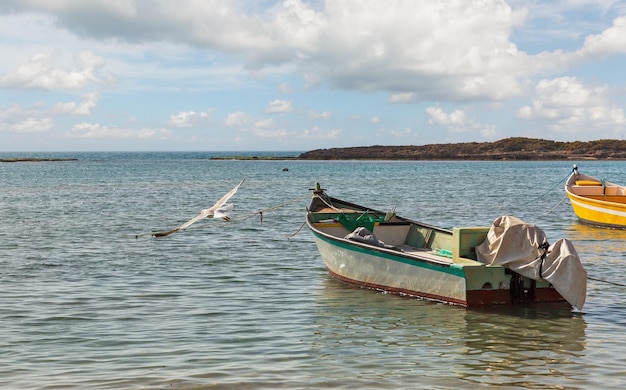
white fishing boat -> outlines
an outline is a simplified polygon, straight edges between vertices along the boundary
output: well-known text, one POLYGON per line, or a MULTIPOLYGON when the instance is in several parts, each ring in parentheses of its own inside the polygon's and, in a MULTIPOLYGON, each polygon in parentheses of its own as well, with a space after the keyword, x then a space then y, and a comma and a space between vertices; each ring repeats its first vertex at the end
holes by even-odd
POLYGON ((541 229, 513 217, 506 216, 498 218, 491 227, 456 227, 450 230, 429 225, 398 216, 394 211, 380 211, 328 196, 317 183, 307 210, 306 223, 313 234, 322 259, 330 274, 337 279, 369 288, 467 307, 524 303, 567 302, 580 309, 584 304, 586 293, 586 273, 571 242, 562 239, 549 246, 541 229))

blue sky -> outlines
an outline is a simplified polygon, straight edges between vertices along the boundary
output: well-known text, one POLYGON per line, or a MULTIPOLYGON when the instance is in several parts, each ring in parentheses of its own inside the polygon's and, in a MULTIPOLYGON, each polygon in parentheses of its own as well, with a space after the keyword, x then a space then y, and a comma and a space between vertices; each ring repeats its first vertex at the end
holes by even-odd
POLYGON ((594 0, 533 1, 463 0, 329 0, 325 1, 207 0, 4 0, 0 1, 0 151, 303 151, 320 148, 379 145, 420 145, 438 143, 483 142, 518 136, 564 141, 624 138, 626 131, 626 1, 594 0))

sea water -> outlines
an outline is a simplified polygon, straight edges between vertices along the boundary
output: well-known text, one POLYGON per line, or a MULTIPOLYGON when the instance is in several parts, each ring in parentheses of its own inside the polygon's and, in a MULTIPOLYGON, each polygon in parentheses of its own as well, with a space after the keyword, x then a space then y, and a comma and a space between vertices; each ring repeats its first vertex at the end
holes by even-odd
MULTIPOLYGON (((626 232, 580 225, 562 189, 574 162, 429 162, 253 160, 214 160, 215 153, 66 153, 16 156, 77 158, 73 161, 0 163, 0 388, 31 389, 88 388, 113 389, 174 388, 178 389, 227 388, 252 389, 267 388, 474 389, 479 387, 562 389, 622 389, 626 387, 626 232), (317 181, 331 195, 385 211, 395 206, 398 214, 438 226, 488 226, 500 215, 514 215, 543 229, 551 242, 563 237, 572 241, 590 277, 585 307, 579 311, 563 305, 547 305, 469 309, 380 293, 336 282, 326 272, 310 232, 302 225, 311 191, 317 181), (231 201, 235 206, 230 222, 206 219, 181 232, 159 239, 143 233, 171 229, 210 206, 244 178, 245 182, 231 201)), ((578 161, 581 172, 626 185, 626 162, 578 161)))

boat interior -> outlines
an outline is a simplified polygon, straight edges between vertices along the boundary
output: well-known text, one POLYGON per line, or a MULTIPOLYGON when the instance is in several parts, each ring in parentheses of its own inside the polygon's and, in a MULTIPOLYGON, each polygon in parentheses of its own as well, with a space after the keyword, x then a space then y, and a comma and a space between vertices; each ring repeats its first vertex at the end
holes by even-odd
POLYGON ((475 227, 455 228, 448 230, 416 223, 399 218, 392 212, 385 213, 347 209, 327 208, 316 209, 314 213, 309 213, 309 219, 315 228, 333 237, 344 238, 359 227, 366 227, 385 248, 402 252, 406 254, 445 263, 472 264, 476 265, 476 258, 475 247, 483 242, 489 230, 489 227, 475 227))
POLYGON ((569 186, 571 192, 579 196, 582 196, 586 198, 617 203, 621 203, 626 204, 626 188, 621 186, 594 180, 576 180, 573 185, 569 186))

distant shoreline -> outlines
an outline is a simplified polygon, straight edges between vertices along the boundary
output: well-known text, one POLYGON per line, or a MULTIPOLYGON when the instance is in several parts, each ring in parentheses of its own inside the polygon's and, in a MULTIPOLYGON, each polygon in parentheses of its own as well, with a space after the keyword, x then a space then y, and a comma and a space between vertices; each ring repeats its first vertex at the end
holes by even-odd
POLYGON ((0 162, 8 163, 25 162, 45 162, 66 161, 78 161, 78 159, 76 158, 0 158, 0 162))
POLYGON ((626 160, 626 140, 609 140, 562 142, 520 137, 512 137, 493 142, 477 142, 446 144, 434 144, 419 146, 374 146, 319 149, 302 153, 297 159, 302 160, 395 160, 462 161, 500 161, 511 160, 525 161, 588 160, 626 160))
MULTIPOLYGON (((381 145, 319 149, 303 152, 281 152, 286 155, 276 155, 276 152, 233 152, 229 155, 223 155, 226 151, 208 158, 210 160, 282 161, 329 160, 376 160, 399 161, 520 161, 607 160, 626 160, 626 140, 607 140, 562 142, 520 137, 512 137, 493 142, 480 142, 395 146, 385 146, 381 145)), ((75 161, 80 159, 74 158, 0 157, 0 162, 30 162, 75 161)), ((199 152, 209 154, 214 152, 199 152)))
POLYGON ((305 152, 293 157, 261 156, 242 156, 214 157, 210 159, 223 160, 387 160, 410 161, 537 161, 578 160, 626 160, 626 141, 620 140, 609 140, 562 142, 520 137, 512 137, 493 142, 470 142, 466 143, 395 146, 370 146, 318 149, 305 152))

